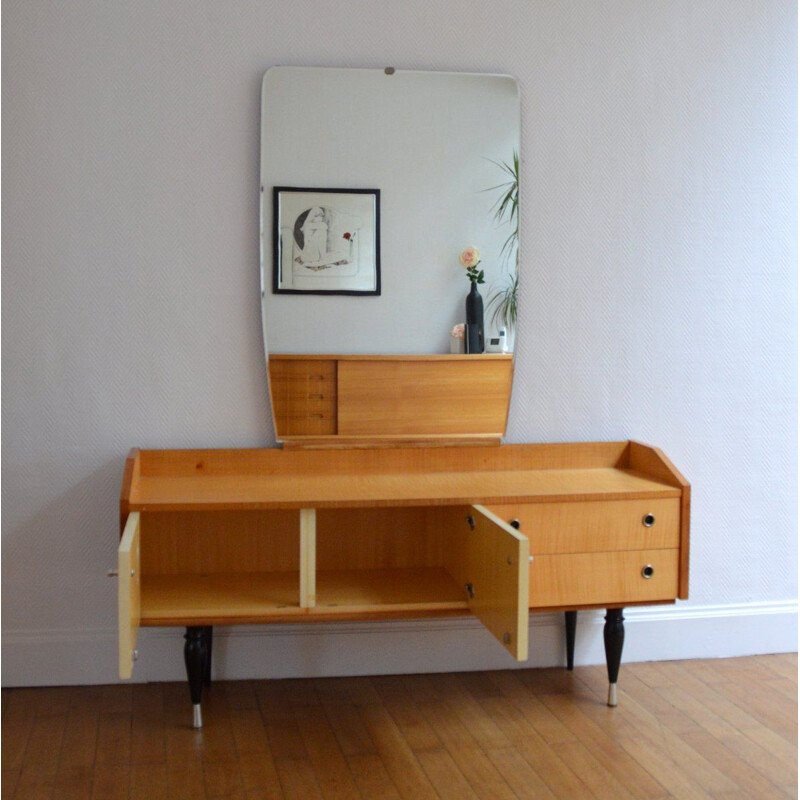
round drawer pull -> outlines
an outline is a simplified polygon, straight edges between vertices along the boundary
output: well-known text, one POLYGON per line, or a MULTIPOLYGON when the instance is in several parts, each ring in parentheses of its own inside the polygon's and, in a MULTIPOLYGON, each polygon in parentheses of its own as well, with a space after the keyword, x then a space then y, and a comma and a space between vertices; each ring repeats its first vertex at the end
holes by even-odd
POLYGON ((509 525, 513 528, 517 530, 519 530, 521 526, 519 519, 516 518, 509 521, 509 525))
POLYGON ((641 574, 644 579, 651 579, 654 574, 654 568, 651 564, 647 564, 641 569, 641 574))
POLYGON ((655 523, 655 516, 651 513, 646 513, 642 519, 642 524, 646 527, 652 527, 655 523))

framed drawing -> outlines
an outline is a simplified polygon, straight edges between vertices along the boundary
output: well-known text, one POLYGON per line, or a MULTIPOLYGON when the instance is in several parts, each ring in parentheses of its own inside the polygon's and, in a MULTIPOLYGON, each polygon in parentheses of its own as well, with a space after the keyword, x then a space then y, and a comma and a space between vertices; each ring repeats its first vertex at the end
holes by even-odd
POLYGON ((273 187, 273 293, 356 295, 380 295, 380 234, 379 213, 380 191, 376 189, 336 189, 273 187))

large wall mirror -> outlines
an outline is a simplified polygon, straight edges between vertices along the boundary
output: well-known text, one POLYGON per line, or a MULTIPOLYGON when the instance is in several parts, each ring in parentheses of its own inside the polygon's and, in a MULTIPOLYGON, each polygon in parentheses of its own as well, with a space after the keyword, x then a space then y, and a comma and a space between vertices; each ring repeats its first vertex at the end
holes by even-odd
MULTIPOLYGON (((491 296, 508 290, 517 274, 515 224, 509 205, 498 220, 498 204, 513 182, 520 137, 520 108, 517 82, 509 76, 374 69, 274 67, 265 72, 262 91, 261 204, 262 305, 266 351, 273 367, 288 354, 311 356, 333 354, 363 357, 368 354, 436 356, 448 354, 460 344, 452 341, 451 329, 465 320, 465 300, 471 285, 458 257, 469 245, 479 249, 485 282, 478 287, 484 299, 486 341, 504 324, 492 321, 491 296)), ((276 386, 282 376, 271 369, 273 407, 278 417, 276 386)), ((326 422, 318 433, 332 433, 326 422)), ((473 434, 487 424, 477 422, 473 434)))

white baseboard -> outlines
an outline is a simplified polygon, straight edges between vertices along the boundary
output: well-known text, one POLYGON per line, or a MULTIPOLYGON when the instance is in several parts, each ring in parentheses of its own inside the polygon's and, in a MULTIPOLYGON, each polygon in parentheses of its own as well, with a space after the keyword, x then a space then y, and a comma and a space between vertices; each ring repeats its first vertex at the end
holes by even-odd
MULTIPOLYGON (((477 620, 469 617, 423 620, 224 627, 215 628, 213 653, 215 680, 413 673, 556 666, 564 663, 563 614, 543 614, 530 617, 530 660, 519 664, 503 650, 477 620)), ((631 608, 625 611, 626 631, 623 662, 724 657, 798 651, 798 601, 692 607, 688 605, 631 608)), ((46 631, 3 632, 2 686, 20 686, 104 684, 117 682, 117 639, 115 630, 46 631)), ((151 628, 141 630, 138 647, 140 657, 134 667, 134 682, 184 680, 182 628, 151 628)), ((589 611, 578 614, 575 665, 604 663, 602 611, 589 611)))

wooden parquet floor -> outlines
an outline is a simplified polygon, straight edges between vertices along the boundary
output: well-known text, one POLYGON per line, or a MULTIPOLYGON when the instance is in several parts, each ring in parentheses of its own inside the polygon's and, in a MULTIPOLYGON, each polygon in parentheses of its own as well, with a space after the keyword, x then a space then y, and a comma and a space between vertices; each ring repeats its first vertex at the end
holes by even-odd
POLYGON ((192 731, 188 687, 182 683, 2 690, 2 798, 180 799, 223 798, 314 800, 436 798, 511 800, 516 798, 741 800, 797 798, 797 655, 775 655, 734 659, 632 664, 622 664, 617 709, 607 709, 605 667, 425 675, 215 683, 203 702, 203 731, 192 731))

